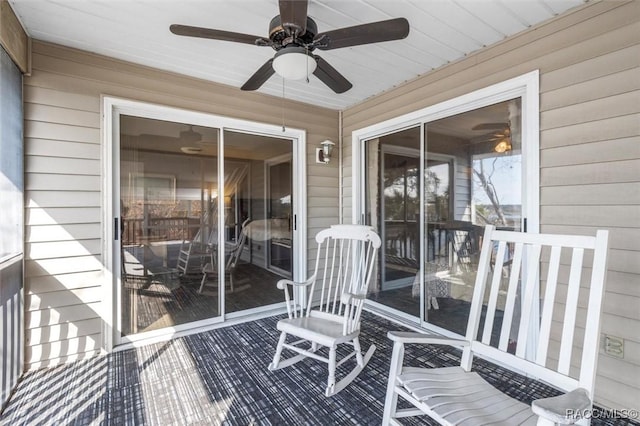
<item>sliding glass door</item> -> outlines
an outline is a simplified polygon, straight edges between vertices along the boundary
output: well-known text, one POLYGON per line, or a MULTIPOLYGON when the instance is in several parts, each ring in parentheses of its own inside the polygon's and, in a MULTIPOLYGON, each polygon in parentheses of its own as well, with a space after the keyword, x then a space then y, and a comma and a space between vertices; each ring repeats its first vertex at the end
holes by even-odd
POLYGON ((423 277, 424 298, 423 321, 459 334, 465 333, 484 225, 491 224, 501 229, 522 230, 523 218, 523 204, 521 126, 521 99, 512 99, 431 122, 425 124, 424 135, 427 150, 424 163, 425 209, 424 223, 425 235, 425 257, 423 277))
POLYGON ((268 189, 267 198, 269 225, 271 234, 268 251, 268 261, 269 269, 286 276, 290 277, 292 272, 292 250, 291 233, 293 217, 292 212, 292 186, 291 155, 284 155, 270 160, 267 164, 268 189))
MULTIPOLYGON (((423 117, 413 113, 415 123, 399 120, 395 131, 393 122, 355 132, 356 170, 361 182, 353 193, 360 194, 354 220, 373 226, 381 236, 383 243, 380 253, 376 280, 370 287, 368 298, 371 307, 413 322, 458 334, 465 332, 484 227, 488 223, 500 229, 526 231, 527 222, 537 224, 537 139, 534 131, 525 136, 522 130, 527 122, 530 129, 537 123, 532 117, 523 117, 523 102, 532 100, 523 94, 513 96, 514 90, 506 90, 502 100, 496 101, 497 95, 490 96, 483 102, 470 96, 460 100, 460 105, 440 110, 436 107, 426 109, 423 117), (444 112, 459 110, 453 115, 444 112)), ((505 263, 507 269, 511 253, 507 249, 505 263)), ((529 105, 529 112, 536 110, 529 105)))
POLYGON ((156 115, 151 107, 148 116, 140 116, 134 107, 132 113, 114 113, 112 210, 114 216, 105 220, 115 224, 110 236, 115 285, 113 302, 116 328, 113 345, 194 328, 221 321, 230 316, 245 315, 270 305, 283 304, 283 294, 275 285, 281 278, 297 278, 301 257, 294 252, 303 231, 295 226, 304 208, 304 203, 299 201, 304 181, 294 182, 294 170, 303 175, 304 165, 296 161, 303 157, 304 133, 292 130, 282 136, 281 128, 274 129, 270 136, 260 125, 253 131, 203 125, 205 121, 216 122, 213 118, 171 110, 156 115), (173 113, 180 117, 179 122, 156 117, 170 117, 173 113))
POLYGON ((379 137, 366 143, 365 151, 367 180, 365 214, 367 223, 377 230, 383 241, 380 251, 379 272, 379 279, 368 295, 369 299, 409 315, 418 317, 420 312, 419 263, 420 254, 419 235, 420 191, 421 186, 420 171, 420 128, 416 127, 379 137))
POLYGON ((225 242, 227 253, 224 266, 227 285, 224 300, 226 314, 251 310, 283 301, 283 293, 275 287, 278 280, 293 277, 294 271, 293 249, 295 244, 293 223, 297 204, 292 182, 294 144, 291 139, 270 137, 225 130, 224 134, 225 148, 225 193, 228 198, 225 223, 225 242))
MULTIPOLYGON (((220 133, 219 129, 124 115, 120 119, 120 229, 121 281, 122 285, 120 302, 122 335, 129 335, 151 331, 217 317, 221 314, 220 294, 203 292, 200 287, 203 268, 215 262, 218 227, 219 200, 218 193, 218 152, 220 133)), ((220 281, 215 277, 217 287, 220 281)))

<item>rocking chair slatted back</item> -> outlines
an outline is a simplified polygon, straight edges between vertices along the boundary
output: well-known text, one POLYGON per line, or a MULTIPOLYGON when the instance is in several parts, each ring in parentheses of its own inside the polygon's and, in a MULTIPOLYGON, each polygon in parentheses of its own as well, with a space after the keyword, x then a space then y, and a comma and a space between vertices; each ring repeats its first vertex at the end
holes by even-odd
POLYGON ((466 339, 473 343, 463 351, 463 366, 470 367, 472 352, 483 354, 499 360, 515 345, 515 361, 523 371, 537 370, 536 375, 566 390, 579 386, 592 391, 595 378, 595 363, 597 355, 601 305, 603 295, 606 258, 607 231, 598 231, 595 237, 562 235, 522 234, 488 228, 485 233, 467 331, 466 339), (581 289, 582 276, 586 252, 593 252, 586 316, 588 321, 577 324, 581 289), (570 377, 572 354, 575 347, 582 348, 579 377, 570 377), (550 348, 553 344, 552 329, 554 320, 562 324, 558 350, 550 354, 550 348), (496 321, 496 313, 502 310, 502 320, 497 347, 491 345, 492 332, 496 321), (487 305, 481 337, 477 339, 485 299, 487 305), (584 342, 576 342, 575 330, 584 327, 584 342), (540 299, 543 303, 539 321, 532 322, 540 299), (505 271, 507 276, 506 298, 503 289, 505 271), (560 279, 560 273, 568 271, 568 279, 560 279), (500 297, 505 298, 501 309, 498 301, 500 297), (520 305, 522 309, 517 319, 516 310, 520 305), (543 265, 547 271, 538 271, 539 265, 543 265), (549 366, 555 358, 556 366, 549 366), (491 281, 487 290, 490 275, 491 281))
POLYGON ((315 279, 310 289, 306 315, 312 315, 314 310, 325 313, 343 317, 343 334, 348 334, 359 328, 359 320, 367 290, 375 265, 375 254, 381 243, 380 239, 376 233, 366 228, 349 225, 336 225, 317 234, 316 239, 318 246, 316 266, 313 276, 315 279), (319 306, 314 298, 317 283, 319 286, 319 306))

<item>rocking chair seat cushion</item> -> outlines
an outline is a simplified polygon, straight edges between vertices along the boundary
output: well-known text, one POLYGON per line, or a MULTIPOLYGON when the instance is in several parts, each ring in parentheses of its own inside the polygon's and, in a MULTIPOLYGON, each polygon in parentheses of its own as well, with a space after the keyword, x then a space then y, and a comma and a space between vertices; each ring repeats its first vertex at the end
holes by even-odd
POLYGON ((296 318, 289 318, 281 320, 277 323, 277 329, 282 332, 302 338, 319 344, 323 346, 334 347, 338 344, 350 341, 357 335, 358 332, 346 335, 342 335, 343 327, 342 323, 325 318, 311 317, 300 317, 296 318))
POLYGON ((488 424, 517 425, 536 425, 537 417, 532 411, 530 406, 510 397, 496 389, 475 372, 466 372, 460 367, 452 367, 432 369, 428 368, 404 367, 401 374, 397 377, 397 384, 401 386, 417 401, 426 403, 431 411, 452 424, 470 426, 488 424))

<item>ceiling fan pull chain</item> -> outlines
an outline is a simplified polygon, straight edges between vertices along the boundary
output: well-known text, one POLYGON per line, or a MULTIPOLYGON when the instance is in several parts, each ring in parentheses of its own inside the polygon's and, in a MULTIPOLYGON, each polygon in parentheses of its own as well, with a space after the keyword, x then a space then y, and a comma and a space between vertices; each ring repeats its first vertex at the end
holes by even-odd
MULTIPOLYGON (((306 82, 307 84, 310 83, 309 76, 309 61, 306 61, 306 82)), ((308 46, 305 46, 305 53, 308 57, 309 55, 309 51, 308 46)))
POLYGON ((285 79, 283 76, 282 81, 282 99, 281 103, 282 117, 282 132, 286 132, 285 123, 285 79))

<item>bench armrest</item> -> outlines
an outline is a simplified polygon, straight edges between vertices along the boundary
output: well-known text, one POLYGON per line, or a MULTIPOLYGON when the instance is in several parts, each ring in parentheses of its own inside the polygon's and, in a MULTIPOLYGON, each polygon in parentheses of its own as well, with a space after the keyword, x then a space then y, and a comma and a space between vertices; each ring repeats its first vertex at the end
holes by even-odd
POLYGON ((582 388, 579 388, 559 396, 534 400, 532 403, 532 411, 540 417, 556 424, 569 425, 575 423, 583 417, 587 410, 592 407, 592 403, 586 390, 582 388))
POLYGON ((470 343, 463 339, 457 339, 444 336, 432 335, 416 332, 388 331, 387 337, 391 340, 397 343, 410 344, 416 343, 417 344, 432 344, 439 345, 462 346, 466 346, 470 343))

